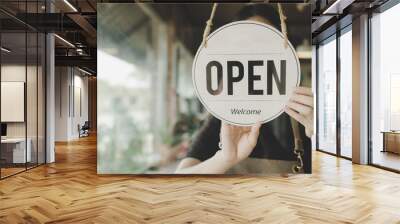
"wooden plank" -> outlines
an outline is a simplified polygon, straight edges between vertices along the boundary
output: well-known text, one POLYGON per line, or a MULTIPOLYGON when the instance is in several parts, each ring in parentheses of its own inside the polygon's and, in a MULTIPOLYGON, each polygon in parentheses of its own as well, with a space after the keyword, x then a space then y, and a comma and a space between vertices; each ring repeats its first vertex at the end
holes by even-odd
POLYGON ((347 160, 341 159, 319 152, 313 153, 313 175, 292 175, 287 178, 279 176, 257 177, 240 176, 232 177, 195 176, 183 177, 170 176, 154 177, 123 175, 96 175, 96 139, 92 136, 64 144, 56 144, 56 163, 40 167, 0 181, 0 223, 172 223, 400 223, 400 217, 400 192, 400 179, 398 174, 367 166, 353 164, 347 160))

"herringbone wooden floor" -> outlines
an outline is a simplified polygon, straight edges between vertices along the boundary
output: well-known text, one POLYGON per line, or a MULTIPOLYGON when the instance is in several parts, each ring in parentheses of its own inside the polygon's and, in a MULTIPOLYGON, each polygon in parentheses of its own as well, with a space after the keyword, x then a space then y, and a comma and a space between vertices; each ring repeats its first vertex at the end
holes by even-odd
POLYGON ((314 153, 313 175, 297 175, 287 178, 278 176, 260 177, 164 177, 122 176, 97 176, 96 171, 96 139, 91 137, 75 142, 57 145, 57 163, 40 167, 7 179, 0 181, 0 223, 153 223, 374 223, 400 223, 400 175, 367 166, 352 165, 351 162, 318 152, 314 153))

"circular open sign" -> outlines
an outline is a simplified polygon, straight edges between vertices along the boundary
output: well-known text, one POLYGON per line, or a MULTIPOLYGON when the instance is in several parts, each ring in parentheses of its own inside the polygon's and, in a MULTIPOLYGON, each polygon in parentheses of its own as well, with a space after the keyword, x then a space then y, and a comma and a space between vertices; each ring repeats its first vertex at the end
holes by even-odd
POLYGON ((192 74, 193 82, 197 96, 209 112, 216 117, 231 124, 240 125, 250 125, 260 122, 264 123, 274 119, 281 114, 294 89, 300 82, 300 65, 299 60, 293 47, 289 42, 285 48, 285 38, 281 32, 269 25, 252 21, 237 21, 224 26, 211 33, 207 40, 207 47, 201 45, 197 52, 193 63, 192 74))

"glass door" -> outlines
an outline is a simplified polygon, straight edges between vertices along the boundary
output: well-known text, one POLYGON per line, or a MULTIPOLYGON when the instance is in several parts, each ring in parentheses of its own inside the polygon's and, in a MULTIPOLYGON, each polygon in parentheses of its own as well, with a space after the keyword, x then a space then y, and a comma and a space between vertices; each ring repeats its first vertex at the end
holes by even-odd
POLYGON ((351 24, 341 30, 336 32, 336 34, 323 41, 318 45, 317 56, 317 83, 318 87, 317 98, 317 149, 324 152, 346 158, 351 160, 352 154, 352 28, 351 24))
POLYGON ((399 98, 400 94, 400 66, 398 54, 400 51, 400 30, 396 28, 400 19, 400 4, 398 4, 382 12, 373 15, 371 19, 371 52, 370 103, 370 139, 372 144, 370 146, 370 162, 374 165, 393 170, 400 171, 400 102, 399 98))
POLYGON ((337 74, 336 69, 336 54, 337 50, 336 43, 336 34, 323 42, 318 47, 317 54, 318 65, 317 76, 318 87, 317 108, 318 112, 317 129, 317 149, 323 151, 334 154, 336 154, 337 145, 336 136, 337 131, 336 118, 336 81, 337 74))
POLYGON ((1 147, 1 177, 6 177, 26 170, 26 163, 31 161, 31 152, 27 143, 26 104, 26 91, 27 69, 26 62, 27 58, 26 37, 26 32, 2 32, 1 37, 1 44, 2 48, 1 53, 1 104, 0 108, 1 112, 1 124, 2 128, 1 147))
MULTIPOLYGON (((18 173, 45 163, 45 61, 46 57, 45 46, 46 42, 44 34, 32 27, 22 22, 15 20, 10 16, 0 12, 0 20, 6 20, 10 23, 0 23, 0 45, 1 49, 0 60, 0 113, 1 133, 0 156, 0 177, 1 179, 18 173)), ((0 7, 4 7, 10 10, 14 10, 22 15, 26 12, 31 13, 44 13, 44 1, 17 2, 13 1, 0 3, 0 7)))

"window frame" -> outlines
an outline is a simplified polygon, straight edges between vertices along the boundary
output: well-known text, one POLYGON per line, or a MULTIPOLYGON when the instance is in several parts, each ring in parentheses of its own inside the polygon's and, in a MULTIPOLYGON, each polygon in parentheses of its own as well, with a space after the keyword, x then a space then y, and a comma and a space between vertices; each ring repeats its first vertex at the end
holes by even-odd
MULTIPOLYGON (((341 36, 348 32, 352 32, 352 22, 349 23, 339 29, 339 27, 334 33, 323 39, 319 40, 316 44, 316 94, 316 151, 322 152, 331 155, 349 160, 352 160, 352 158, 342 155, 341 150, 341 129, 340 106, 341 101, 340 96, 341 69, 340 64, 340 40, 341 36), (336 99, 336 153, 329 152, 319 147, 319 96, 319 76, 320 78, 319 69, 320 63, 319 48, 322 43, 326 44, 331 41, 336 41, 336 62, 335 60, 336 66, 336 99)), ((344 20, 348 20, 345 17, 344 20)))

